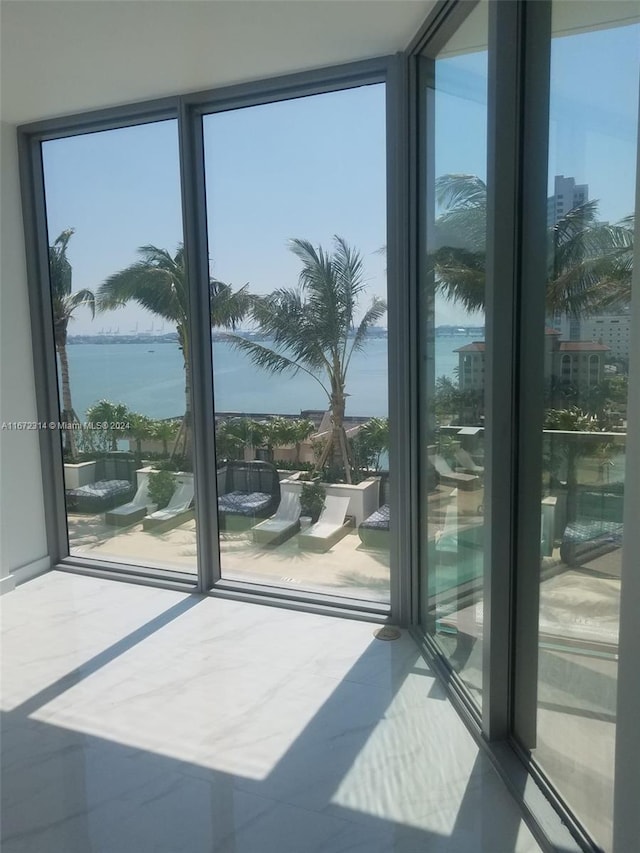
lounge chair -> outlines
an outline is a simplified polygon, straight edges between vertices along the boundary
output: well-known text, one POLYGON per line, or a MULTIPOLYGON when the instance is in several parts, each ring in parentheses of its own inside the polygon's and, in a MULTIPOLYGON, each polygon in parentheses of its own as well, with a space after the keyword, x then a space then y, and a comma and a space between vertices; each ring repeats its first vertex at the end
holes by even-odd
POLYGON ((256 520, 269 518, 276 510, 280 502, 280 484, 277 469, 272 464, 257 460, 250 461, 231 461, 217 471, 218 493, 218 513, 220 530, 238 529, 245 530, 255 524, 256 520))
POLYGON ((299 517, 301 513, 300 498, 298 494, 292 492, 288 492, 283 495, 277 510, 274 516, 261 522, 252 528, 253 542, 271 545, 278 545, 285 541, 297 532, 300 527, 299 517))
POLYGON ((120 452, 115 452, 102 459, 95 461, 94 472, 95 481, 76 488, 66 490, 67 511, 82 513, 97 513, 108 510, 132 500, 135 492, 135 473, 136 463, 132 454, 120 452))
POLYGON ((459 448, 455 453, 455 457, 457 465, 456 470, 463 473, 480 475, 480 476, 484 474, 484 467, 475 463, 468 451, 463 448, 459 448))
POLYGON ((481 488, 480 478, 475 474, 469 474, 454 471, 443 457, 438 455, 434 455, 429 458, 436 470, 440 478, 440 482, 451 485, 463 490, 473 490, 481 488))
POLYGON ((191 506, 194 496, 194 490, 193 479, 185 481, 179 480, 176 488, 168 504, 165 508, 158 510, 143 518, 143 530, 156 530, 160 528, 169 529, 189 519, 193 513, 191 506))
POLYGON ((577 506, 576 519, 567 524, 563 533, 559 556, 566 565, 575 567, 621 547, 624 533, 623 515, 624 499, 624 485, 620 483, 610 483, 599 488, 579 489, 577 497, 577 506))
POLYGON ((116 526, 126 526, 140 521, 148 513, 153 513, 156 509, 156 504, 151 503, 148 494, 148 480, 145 478, 144 482, 140 485, 132 501, 117 507, 105 513, 105 523, 116 526))
POLYGON ((383 504, 373 513, 366 518, 358 527, 358 534, 361 541, 365 547, 377 549, 387 549, 389 545, 390 504, 383 504))
POLYGON ((323 551, 329 550, 334 544, 346 535, 353 523, 351 519, 345 523, 345 518, 350 499, 349 497, 332 496, 328 495, 325 501, 325 505, 317 522, 298 536, 299 547, 309 549, 323 551))

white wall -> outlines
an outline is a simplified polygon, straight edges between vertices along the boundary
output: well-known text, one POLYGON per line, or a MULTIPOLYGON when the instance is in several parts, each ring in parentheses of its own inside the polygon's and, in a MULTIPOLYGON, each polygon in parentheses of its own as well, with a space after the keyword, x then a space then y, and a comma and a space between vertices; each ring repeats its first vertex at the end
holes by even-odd
MULTIPOLYGON (((37 420, 36 410, 23 229, 18 172, 17 145, 15 127, 3 122, 1 126, 1 142, 0 277, 0 422, 37 420)), ((2 429, 0 433, 0 586, 4 591, 13 585, 12 571, 25 567, 25 571, 34 564, 41 569, 44 561, 48 562, 44 525, 44 512, 38 434, 33 431, 17 431, 2 429)))

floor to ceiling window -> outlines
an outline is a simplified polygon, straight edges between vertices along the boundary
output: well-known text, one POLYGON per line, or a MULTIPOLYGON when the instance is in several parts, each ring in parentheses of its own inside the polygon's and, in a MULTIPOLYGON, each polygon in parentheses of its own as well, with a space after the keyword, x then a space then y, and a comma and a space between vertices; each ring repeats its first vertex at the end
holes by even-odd
POLYGON ((421 572, 420 602, 422 626, 437 644, 452 669, 459 673, 478 703, 482 700, 482 605, 484 529, 484 439, 485 343, 484 326, 487 175, 487 50, 488 4, 479 4, 440 50, 431 56, 428 46, 419 58, 420 82, 420 187, 423 192, 419 279, 421 312, 419 326, 421 402, 420 428, 421 456, 420 514, 421 572))
POLYGON ((604 849, 611 847, 619 615, 625 479, 629 359, 632 330, 630 314, 640 58, 640 21, 636 4, 552 3, 552 32, 547 221, 549 252, 544 339, 545 367, 545 400, 542 468, 543 486, 536 757, 557 788, 604 849))
POLYGON ((194 573, 196 569, 193 451, 190 411, 186 282, 183 255, 177 121, 160 122, 54 139, 42 143, 48 236, 52 315, 58 371, 59 423, 55 426, 62 442, 69 546, 71 556, 194 573))
POLYGON ((387 384, 385 86, 376 84, 205 115, 203 121, 213 325, 213 359, 221 577, 384 602, 389 601, 389 419, 387 384))
POLYGON ((213 110, 189 117, 204 146, 204 171, 188 175, 178 149, 178 121, 164 121, 65 136, 42 142, 52 304, 58 372, 60 423, 69 552, 71 557, 198 574, 196 514, 209 526, 208 488, 200 491, 200 507, 195 507, 195 468, 217 482, 220 577, 388 605, 390 598, 390 526, 386 220, 386 95, 383 81, 235 109, 213 110), (189 244, 183 249, 181 182, 192 181, 191 191, 205 193, 209 264, 202 276, 210 309, 213 376, 207 383, 197 338, 203 329, 190 318, 197 264, 189 244), (196 405, 208 407, 213 392, 217 470, 202 472, 203 436, 196 405))

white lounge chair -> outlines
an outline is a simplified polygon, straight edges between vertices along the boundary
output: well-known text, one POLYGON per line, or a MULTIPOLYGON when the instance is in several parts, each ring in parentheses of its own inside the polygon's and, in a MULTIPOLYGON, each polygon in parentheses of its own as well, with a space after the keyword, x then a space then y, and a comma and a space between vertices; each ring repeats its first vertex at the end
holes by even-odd
POLYGON ((441 482, 458 487, 463 490, 474 490, 480 488, 481 484, 480 478, 476 475, 457 472, 452 469, 447 461, 442 457, 438 455, 434 455, 429 457, 440 477, 441 482))
POLYGON ((194 496, 194 487, 192 478, 186 481, 179 479, 175 490, 168 504, 165 508, 158 510, 143 518, 143 530, 152 530, 161 526, 167 528, 174 526, 186 520, 191 514, 192 510, 190 509, 194 496))
POLYGON ((463 448, 459 448, 455 453, 455 458, 457 463, 457 470, 464 473, 482 475, 484 472, 484 467, 475 463, 468 451, 463 448))
POLYGON ((105 523, 117 526, 124 526, 135 523, 143 518, 148 513, 153 513, 156 509, 157 505, 150 502, 148 491, 148 480, 145 478, 144 482, 139 486, 133 499, 129 502, 110 510, 105 513, 105 523))
POLYGON ((352 521, 344 522, 350 499, 349 497, 332 496, 328 495, 325 500, 325 505, 317 522, 298 536, 298 547, 325 551, 346 535, 352 525, 352 521))
POLYGON ((301 513, 300 498, 298 494, 291 492, 287 492, 282 497, 275 514, 252 528, 253 542, 272 545, 280 544, 297 532, 300 526, 299 518, 301 513))

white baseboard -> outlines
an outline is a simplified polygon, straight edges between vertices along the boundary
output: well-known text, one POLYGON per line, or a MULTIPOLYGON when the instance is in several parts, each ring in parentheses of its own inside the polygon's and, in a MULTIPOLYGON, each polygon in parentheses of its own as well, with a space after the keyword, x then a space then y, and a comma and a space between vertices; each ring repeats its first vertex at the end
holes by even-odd
POLYGON ((0 596, 11 591, 15 588, 15 579, 13 575, 9 574, 7 576, 0 578, 0 596))
POLYGON ((51 558, 47 556, 13 570, 7 578, 2 579, 2 583, 10 579, 14 584, 8 585, 6 591, 3 587, 2 592, 8 591, 14 587, 34 578, 48 571, 52 568, 51 558))

